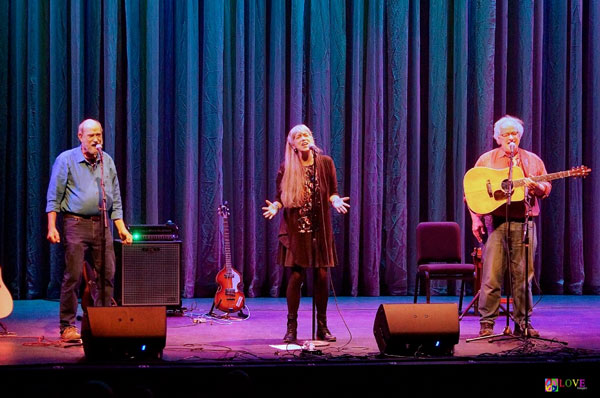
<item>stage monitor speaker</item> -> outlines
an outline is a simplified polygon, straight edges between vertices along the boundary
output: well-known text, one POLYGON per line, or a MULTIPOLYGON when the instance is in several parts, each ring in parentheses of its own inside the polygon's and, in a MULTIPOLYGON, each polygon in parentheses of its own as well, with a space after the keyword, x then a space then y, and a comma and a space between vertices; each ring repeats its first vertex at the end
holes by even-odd
POLYGON ((453 355, 454 346, 459 340, 459 333, 458 306, 454 304, 381 304, 376 314, 373 331, 380 353, 402 355, 412 355, 420 353, 431 355, 453 355))
POLYGON ((162 306, 146 306, 142 307, 88 307, 82 321, 81 333, 84 351, 87 358, 92 360, 115 359, 160 359, 166 343, 166 308, 162 306))
POLYGON ((131 245, 122 245, 119 240, 115 244, 118 266, 115 284, 115 296, 122 306, 163 305, 169 307, 181 307, 181 292, 180 288, 181 274, 181 241, 147 242, 135 242, 131 245))

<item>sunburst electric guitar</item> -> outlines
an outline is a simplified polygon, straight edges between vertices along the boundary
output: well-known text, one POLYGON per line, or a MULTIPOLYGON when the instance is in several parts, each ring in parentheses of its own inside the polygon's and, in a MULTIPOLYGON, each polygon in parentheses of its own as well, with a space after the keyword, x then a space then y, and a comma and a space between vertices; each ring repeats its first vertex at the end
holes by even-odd
POLYGON ((2 279, 2 271, 0 267, 0 319, 4 318, 11 314, 13 309, 13 302, 12 297, 2 279))
POLYGON ((216 281, 219 286, 214 299, 214 307, 224 312, 231 313, 240 311, 245 306, 245 297, 241 290, 241 274, 231 266, 231 255, 228 218, 230 213, 226 203, 218 207, 218 213, 223 218, 224 224, 225 263, 224 268, 216 275, 216 281))
MULTIPOLYGON (((495 169, 484 167, 476 167, 471 169, 465 174, 463 183, 466 202, 468 206, 474 213, 481 214, 488 214, 507 202, 510 190, 510 185, 508 181, 508 174, 509 168, 501 169, 495 169)), ((574 167, 570 170, 538 176, 528 177, 535 182, 541 182, 570 177, 586 177, 592 170, 584 165, 578 167, 574 167)), ((523 201, 525 197, 525 177, 523 171, 520 167, 516 166, 513 169, 513 188, 511 197, 511 201, 523 201)))

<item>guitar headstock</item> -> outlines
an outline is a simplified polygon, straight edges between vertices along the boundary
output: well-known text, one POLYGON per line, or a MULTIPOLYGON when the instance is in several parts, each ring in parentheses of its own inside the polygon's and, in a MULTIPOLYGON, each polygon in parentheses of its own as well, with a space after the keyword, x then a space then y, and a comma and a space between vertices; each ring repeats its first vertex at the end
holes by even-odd
POLYGON ((572 176, 579 177, 584 177, 588 176, 591 171, 591 168, 589 168, 583 165, 577 167, 573 167, 570 172, 571 177, 572 176))
POLYGON ((226 202, 223 203, 225 204, 220 205, 217 210, 218 214, 222 217, 224 218, 228 218, 230 215, 230 211, 228 207, 228 203, 226 202))

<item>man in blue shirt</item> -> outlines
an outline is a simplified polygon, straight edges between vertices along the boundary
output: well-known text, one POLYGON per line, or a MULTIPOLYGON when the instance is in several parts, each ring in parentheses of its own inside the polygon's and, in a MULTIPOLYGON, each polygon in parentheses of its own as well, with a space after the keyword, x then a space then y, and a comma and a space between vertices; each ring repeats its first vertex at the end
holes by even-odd
MULTIPOLYGON (((102 198, 102 190, 101 183, 103 170, 107 215, 113 220, 123 244, 132 244, 132 237, 124 223, 118 179, 113 159, 105 152, 100 159, 98 147, 103 144, 102 125, 96 120, 88 119, 79 124, 78 135, 81 145, 60 154, 54 163, 47 194, 48 240, 52 243, 59 243, 61 238, 56 226, 57 213, 63 213, 63 231, 66 266, 61 288, 60 305, 60 331, 62 340, 75 340, 81 337, 75 325, 77 309, 77 292, 79 287, 86 253, 91 255, 91 261, 98 276, 101 272, 101 245, 102 222, 101 218, 102 198)), ((106 245, 105 250, 104 303, 101 294, 94 298, 94 306, 110 306, 113 294, 113 281, 115 270, 115 256, 111 228, 105 228, 106 245)), ((102 286, 99 280, 97 285, 102 286)))

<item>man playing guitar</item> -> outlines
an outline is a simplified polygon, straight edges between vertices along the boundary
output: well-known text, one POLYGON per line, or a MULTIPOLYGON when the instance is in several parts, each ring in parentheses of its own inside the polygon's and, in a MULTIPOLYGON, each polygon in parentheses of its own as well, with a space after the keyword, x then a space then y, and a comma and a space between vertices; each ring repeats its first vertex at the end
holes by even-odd
MULTIPOLYGON (((507 114, 494 124, 494 137, 499 147, 481 155, 475 166, 496 169, 509 168, 511 161, 515 170, 522 170, 524 178, 520 179, 525 189, 523 199, 514 201, 507 206, 506 202, 484 217, 491 222, 487 223, 490 229, 483 255, 483 274, 479 300, 480 324, 480 336, 492 335, 495 321, 498 316, 501 296, 501 285, 507 265, 507 249, 510 250, 512 289, 514 301, 513 315, 515 322, 515 334, 525 334, 535 337, 540 336, 530 323, 526 324, 525 308, 532 309, 531 283, 533 276, 533 266, 527 267, 526 250, 523 241, 524 228, 528 228, 525 222, 526 215, 534 217, 539 215, 539 199, 547 197, 551 190, 551 185, 548 181, 536 182, 531 177, 545 175, 546 171, 543 161, 536 155, 519 147, 524 128, 521 120, 507 114), (525 292, 524 273, 527 268, 528 276, 527 292, 525 292), (511 238, 507 239, 507 228, 511 238), (526 307, 525 298, 530 302, 526 307)), ((482 215, 472 211, 473 206, 469 205, 472 221, 472 232, 480 243, 487 229, 482 215)), ((536 244, 535 223, 531 232, 531 251, 535 253, 536 244)), ((489 179, 487 183, 490 198, 497 194, 491 188, 489 179)))

